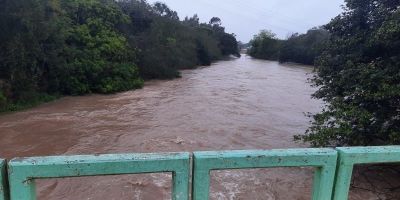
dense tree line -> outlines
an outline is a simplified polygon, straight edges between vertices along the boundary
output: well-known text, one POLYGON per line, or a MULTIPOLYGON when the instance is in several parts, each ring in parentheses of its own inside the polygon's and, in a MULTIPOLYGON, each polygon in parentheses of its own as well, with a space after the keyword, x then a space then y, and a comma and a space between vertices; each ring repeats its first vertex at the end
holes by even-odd
POLYGON ((198 65, 207 65, 223 56, 232 55, 240 56, 238 52, 238 44, 234 35, 226 33, 220 19, 216 17, 211 19, 209 23, 200 23, 197 15, 180 21, 177 13, 160 2, 150 6, 145 0, 71 0, 67 1, 57 0, 0 0, 0 110, 15 110, 22 106, 34 104, 51 99, 59 95, 78 95, 90 93, 111 93, 142 87, 144 79, 155 78, 173 78, 179 76, 179 69, 192 68, 198 65))
POLYGON ((304 64, 309 65, 313 65, 316 58, 321 55, 325 44, 329 38, 329 32, 323 29, 315 28, 310 30, 305 34, 294 34, 290 36, 287 40, 282 43, 279 53, 279 62, 292 62, 304 64))
POLYGON ((325 44, 329 38, 329 34, 328 31, 321 28, 313 28, 305 34, 299 34, 297 33, 293 34, 285 40, 278 39, 275 34, 270 31, 263 30, 250 41, 250 48, 248 54, 254 58, 270 60, 277 60, 280 62, 293 62, 310 65, 314 65, 314 60, 320 55, 325 44))
POLYGON ((346 6, 343 13, 332 20, 325 28, 332 36, 316 63, 317 73, 313 80, 314 84, 320 89, 313 96, 324 101, 328 104, 322 112, 314 116, 313 124, 306 134, 297 138, 310 142, 316 146, 359 145, 373 145, 400 144, 400 0, 346 0, 346 6))

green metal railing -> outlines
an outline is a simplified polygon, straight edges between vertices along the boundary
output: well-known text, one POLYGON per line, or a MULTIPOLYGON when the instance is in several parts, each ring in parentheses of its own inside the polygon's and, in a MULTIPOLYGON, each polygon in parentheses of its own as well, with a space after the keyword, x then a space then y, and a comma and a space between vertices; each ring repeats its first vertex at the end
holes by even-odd
POLYGON ((313 200, 317 200, 324 199, 329 200, 332 195, 332 190, 334 183, 337 158, 337 152, 331 149, 292 149, 288 150, 253 151, 238 151, 216 152, 195 152, 193 162, 194 171, 193 176, 193 200, 206 200, 209 198, 210 176, 210 171, 213 170, 234 169, 257 168, 286 167, 316 167, 315 178, 314 176, 313 200))
POLYGON ((8 199, 8 186, 7 188, 8 183, 7 180, 6 161, 2 159, 0 159, 0 200, 4 200, 8 199))
POLYGON ((348 198, 349 191, 354 165, 361 164, 389 163, 393 163, 400 162, 400 146, 387 146, 385 147, 371 147, 341 148, 337 148, 339 155, 338 167, 337 172, 334 196, 333 199, 336 200, 347 200, 348 198))
POLYGON ((39 157, 35 158, 14 159, 9 162, 9 175, 10 195, 12 200, 32 200, 36 199, 35 179, 42 179, 68 177, 97 176, 108 175, 134 174, 143 173, 151 173, 172 172, 173 185, 172 200, 188 200, 189 195, 190 153, 169 153, 167 154, 134 154, 112 155, 86 156, 39 157))
POLYGON ((140 154, 121 154, 90 156, 69 156, 47 157, 19 158, 9 161, 7 167, 5 161, 0 158, 0 200, 32 200, 36 199, 35 179, 41 179, 71 177, 112 175, 171 172, 173 176, 173 183, 172 200, 189 200, 189 184, 191 163, 193 167, 192 175, 193 200, 205 200, 209 199, 210 181, 210 172, 215 170, 284 167, 316 167, 314 178, 312 200, 347 200, 348 196, 353 167, 358 164, 389 163, 400 162, 400 146, 388 146, 384 147, 362 147, 327 149, 299 149, 277 150, 232 151, 210 152, 194 152, 192 160, 189 153, 140 154))

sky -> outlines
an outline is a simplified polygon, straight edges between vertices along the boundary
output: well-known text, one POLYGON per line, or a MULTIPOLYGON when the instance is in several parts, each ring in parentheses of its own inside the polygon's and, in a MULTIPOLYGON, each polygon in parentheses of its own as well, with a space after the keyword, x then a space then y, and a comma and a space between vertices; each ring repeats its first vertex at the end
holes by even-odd
POLYGON ((247 42, 252 39, 255 34, 264 29, 270 30, 276 34, 278 38, 285 39, 289 35, 293 33, 305 33, 308 29, 328 23, 334 17, 341 13, 344 0, 147 0, 150 4, 158 1, 166 3, 172 9, 178 12, 181 19, 183 19, 187 16, 191 16, 198 14, 201 22, 207 22, 214 16, 221 18, 223 25, 228 33, 236 33, 237 39, 243 42, 247 42))

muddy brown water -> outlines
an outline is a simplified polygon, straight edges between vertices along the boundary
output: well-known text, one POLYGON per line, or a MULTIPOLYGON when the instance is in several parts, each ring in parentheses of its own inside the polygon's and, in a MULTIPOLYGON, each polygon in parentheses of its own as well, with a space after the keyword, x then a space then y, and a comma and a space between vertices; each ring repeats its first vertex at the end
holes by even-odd
MULTIPOLYGON (((312 67, 258 60, 243 56, 239 59, 231 59, 218 62, 209 67, 182 71, 183 78, 169 81, 148 81, 144 89, 106 96, 94 95, 79 97, 68 97, 22 112, 0 115, 0 157, 7 158, 33 156, 88 154, 147 152, 168 152, 212 150, 266 149, 308 147, 306 145, 293 142, 293 135, 304 133, 310 120, 303 114, 307 112, 317 113, 321 108, 322 103, 309 97, 315 91, 306 80, 312 75, 312 67)), ((242 199, 263 200, 281 199, 286 200, 310 200, 313 170, 308 168, 280 168, 271 169, 216 171, 212 173, 211 199, 220 200, 242 199)), ((132 199, 139 200, 170 199, 171 181, 171 174, 148 174, 141 175, 73 178, 38 181, 38 199, 132 199)), ((364 189, 353 189, 351 195, 353 200, 385 199, 384 194, 377 194, 364 189)))

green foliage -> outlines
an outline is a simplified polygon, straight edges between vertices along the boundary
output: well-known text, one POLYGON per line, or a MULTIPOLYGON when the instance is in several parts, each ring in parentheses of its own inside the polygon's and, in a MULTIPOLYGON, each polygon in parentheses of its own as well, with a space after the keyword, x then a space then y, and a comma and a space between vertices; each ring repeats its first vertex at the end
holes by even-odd
POLYGON ((305 135, 296 137, 317 146, 366 145, 379 145, 400 144, 400 36, 400 1, 346 0, 346 10, 339 16, 335 18, 325 27, 330 33, 331 37, 322 55, 317 62, 317 74, 312 80, 319 89, 313 96, 323 100, 327 103, 326 108, 320 113, 314 116, 312 124, 305 135))
POLYGON ((9 0, 7 1, 0 1, 0 12, 2 16, 0 23, 1 32, 0 37, 0 82, 2 82, 0 89, 7 98, 9 103, 13 103, 13 101, 27 101, 36 96, 36 92, 40 93, 46 91, 46 76, 52 76, 49 72, 50 65, 55 66, 63 61, 57 55, 63 45, 59 45, 61 40, 56 33, 58 28, 54 20, 54 13, 45 8, 51 7, 50 2, 38 1, 9 0))
POLYGON ((279 60, 279 62, 293 62, 310 65, 313 65, 315 58, 322 54, 322 49, 329 38, 329 33, 323 29, 315 28, 310 30, 305 34, 300 34, 296 33, 292 35, 286 40, 281 40, 276 38, 275 34, 270 31, 263 30, 250 41, 250 48, 248 52, 249 55, 255 58, 271 60, 279 60))
POLYGON ((7 99, 3 93, 2 92, 1 90, 0 92, 0 110, 4 110, 7 105, 7 99))
POLYGON ((179 69, 183 69, 192 68, 198 65, 210 65, 212 61, 219 59, 223 56, 232 54, 239 57, 237 42, 233 35, 225 33, 224 29, 219 18, 214 18, 219 20, 216 24, 213 20, 210 24, 200 23, 197 14, 192 17, 187 17, 182 21, 179 20, 177 13, 169 8, 165 4, 157 3, 152 6, 143 1, 129 0, 124 0, 118 2, 124 13, 130 17, 131 23, 121 28, 127 37, 130 44, 141 50, 138 53, 138 64, 141 76, 147 79, 158 78, 174 78, 179 76, 179 69))
POLYGON ((83 1, 77 0, 73 1, 63 2, 63 6, 68 14, 68 18, 66 32, 66 46, 63 52, 66 63, 64 70, 60 73, 61 91, 65 94, 79 95, 92 92, 109 93, 136 88, 138 87, 131 84, 124 84, 124 82, 130 83, 138 81, 138 75, 136 72, 134 52, 129 46, 124 36, 115 29, 120 24, 128 23, 128 16, 124 15, 117 5, 111 2, 102 2, 94 0, 90 1, 83 1), (117 73, 120 70, 128 74, 117 73), (128 64, 130 70, 126 69, 128 64), (131 87, 126 86, 131 85, 131 87))
POLYGON ((142 82, 135 64, 135 57, 134 48, 130 46, 124 36, 116 27, 129 22, 128 16, 124 15, 115 2, 111 0, 90 0, 86 1, 76 0, 69 1, 51 0, 6 0, 0 2, 2 17, 0 23, 0 28, 5 31, 0 34, 1 47, 0 52, 0 88, 7 101, 8 110, 15 110, 22 107, 34 105, 40 102, 47 101, 51 96, 61 94, 70 94, 75 95, 93 92, 109 93, 141 87, 142 82))
POLYGON ((248 52, 249 55, 255 58, 261 59, 272 60, 277 60, 279 57, 279 53, 281 45, 282 42, 278 39, 277 39, 275 34, 270 31, 266 30, 262 30, 259 34, 254 36, 254 37, 250 42, 251 47, 248 52))
POLYGON ((281 47, 279 55, 279 62, 292 62, 304 64, 309 65, 313 65, 316 58, 321 55, 324 45, 328 41, 329 37, 329 32, 323 29, 314 28, 310 30, 305 34, 294 34, 285 41, 281 47))
POLYGON ((100 93, 113 93, 121 91, 124 91, 136 88, 140 88, 142 87, 144 83, 142 79, 137 79, 138 75, 139 75, 138 72, 137 68, 132 67, 132 64, 128 63, 126 64, 118 64, 107 71, 103 72, 103 74, 100 74, 100 77, 104 77, 99 79, 98 88, 95 90, 100 93))
POLYGON ((161 2, 150 6, 145 0, 71 0, 67 1, 57 0, 1 0, 0 5, 0 60, 0 110, 13 110, 47 100, 47 96, 70 95, 80 95, 90 93, 113 93, 142 87, 144 78, 172 78, 179 77, 179 69, 192 68, 198 65, 208 65, 222 56, 231 54, 238 55, 237 44, 234 35, 225 33, 220 21, 207 24, 200 24, 197 16, 184 21, 180 21, 177 13, 161 2))
MULTIPOLYGON (((26 109, 39 105, 39 104, 53 101, 59 98, 59 96, 53 95, 49 95, 44 93, 40 94, 35 92, 36 93, 31 94, 29 100, 21 101, 17 101, 10 103, 6 101, 5 104, 0 105, 0 112, 12 112, 26 109)), ((2 98, 0 94, 0 102, 2 98)))

